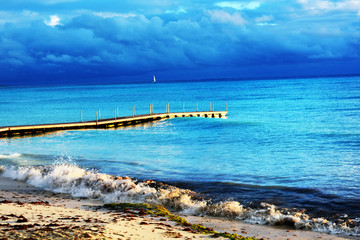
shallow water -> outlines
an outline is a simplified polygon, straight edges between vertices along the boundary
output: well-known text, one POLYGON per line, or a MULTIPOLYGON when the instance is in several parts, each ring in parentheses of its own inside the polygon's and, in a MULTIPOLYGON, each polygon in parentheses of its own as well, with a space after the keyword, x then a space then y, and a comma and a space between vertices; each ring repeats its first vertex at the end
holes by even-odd
POLYGON ((120 176, 129 176, 144 180, 152 179, 169 183, 184 188, 189 188, 204 194, 214 202, 233 200, 250 207, 265 202, 281 207, 306 209, 308 213, 318 217, 329 217, 346 214, 353 218, 360 218, 360 77, 348 78, 267 80, 210 82, 107 85, 96 86, 6 87, 0 88, 0 126, 27 124, 79 121, 81 110, 84 120, 94 120, 99 108, 102 118, 114 117, 114 109, 118 108, 120 116, 132 115, 132 108, 135 104, 137 114, 147 113, 151 102, 155 112, 164 112, 166 103, 170 103, 170 111, 182 111, 184 102, 186 111, 195 111, 197 101, 201 110, 208 110, 211 101, 215 103, 215 110, 224 110, 227 101, 229 114, 227 119, 184 118, 166 120, 136 127, 107 130, 67 131, 29 138, 16 138, 0 139, 0 165, 9 167, 14 166, 52 165, 56 163, 71 163, 85 169, 96 169, 100 172, 120 176))

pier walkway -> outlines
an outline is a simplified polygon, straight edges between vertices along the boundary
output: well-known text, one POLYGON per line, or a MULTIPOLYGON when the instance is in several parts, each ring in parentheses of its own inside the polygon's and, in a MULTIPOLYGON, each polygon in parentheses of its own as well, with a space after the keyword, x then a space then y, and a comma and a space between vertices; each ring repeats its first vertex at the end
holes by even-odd
POLYGON ((0 127, 0 138, 18 136, 29 136, 39 134, 43 134, 48 132, 66 130, 96 129, 99 128, 105 129, 108 128, 115 128, 119 127, 128 126, 170 118, 187 117, 194 117, 217 118, 225 118, 227 115, 227 111, 202 111, 200 112, 196 112, 156 113, 129 116, 125 117, 117 117, 105 119, 98 120, 64 123, 46 124, 30 125, 12 126, 8 126, 0 127))

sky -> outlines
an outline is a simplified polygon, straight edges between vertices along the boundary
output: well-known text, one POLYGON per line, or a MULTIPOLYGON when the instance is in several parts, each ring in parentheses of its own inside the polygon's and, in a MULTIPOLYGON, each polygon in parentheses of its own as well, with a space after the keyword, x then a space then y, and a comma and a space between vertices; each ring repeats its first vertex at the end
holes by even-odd
POLYGON ((0 85, 29 84, 89 83, 137 81, 151 81, 154 74, 158 81, 229 78, 272 78, 280 77, 360 74, 360 0, 266 0, 244 1, 185 0, 1 0, 0 7, 0 85))

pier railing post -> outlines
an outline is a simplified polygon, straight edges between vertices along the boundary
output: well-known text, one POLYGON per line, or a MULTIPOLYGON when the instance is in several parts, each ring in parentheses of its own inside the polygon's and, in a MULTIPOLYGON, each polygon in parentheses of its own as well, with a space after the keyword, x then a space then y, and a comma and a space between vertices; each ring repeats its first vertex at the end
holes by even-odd
POLYGON ((98 112, 96 112, 96 123, 98 123, 98 112))
POLYGON ((117 117, 116 113, 116 109, 114 109, 114 119, 118 118, 117 117))
POLYGON ((82 111, 80 111, 80 114, 81 122, 83 122, 82 111))
POLYGON ((98 111, 98 117, 100 121, 101 119, 100 108, 98 111))
POLYGON ((196 102, 196 112, 198 112, 198 102, 196 102))
POLYGON ((183 102, 183 112, 185 112, 185 104, 183 102))

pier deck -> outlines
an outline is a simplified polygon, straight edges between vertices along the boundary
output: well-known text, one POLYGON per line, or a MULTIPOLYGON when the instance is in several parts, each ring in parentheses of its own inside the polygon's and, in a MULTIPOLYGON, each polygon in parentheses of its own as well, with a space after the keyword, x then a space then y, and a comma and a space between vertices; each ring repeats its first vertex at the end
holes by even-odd
POLYGON ((78 122, 62 123, 46 124, 30 125, 12 126, 8 126, 0 127, 0 138, 6 137, 21 136, 28 136, 50 132, 54 131, 69 130, 86 129, 109 128, 114 128, 133 125, 164 119, 170 118, 185 117, 194 117, 217 118, 225 118, 227 115, 227 111, 203 111, 201 112, 188 112, 166 113, 156 113, 123 117, 111 118, 98 120, 78 122))

